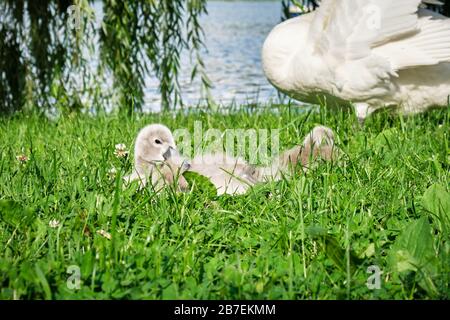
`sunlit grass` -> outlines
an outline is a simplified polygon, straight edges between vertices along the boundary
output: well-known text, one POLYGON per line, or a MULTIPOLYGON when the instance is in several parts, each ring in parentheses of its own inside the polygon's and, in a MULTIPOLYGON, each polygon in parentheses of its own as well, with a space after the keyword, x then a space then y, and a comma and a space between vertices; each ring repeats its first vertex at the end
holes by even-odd
POLYGON ((449 112, 445 109, 414 117, 402 117, 376 113, 361 129, 352 113, 345 111, 301 113, 297 107, 282 107, 278 109, 258 109, 257 113, 239 108, 227 113, 196 111, 135 116, 131 119, 121 115, 66 116, 54 121, 34 115, 0 119, 0 247, 0 299, 37 299, 100 298, 165 299, 374 299, 449 298, 450 251, 448 199, 449 177, 449 112), (303 175, 260 186, 239 197, 215 197, 196 188, 192 193, 176 193, 170 189, 156 195, 150 188, 140 192, 122 188, 119 178, 131 171, 132 158, 118 158, 114 154, 116 144, 123 143, 131 150, 137 131, 146 124, 160 122, 172 129, 183 128, 193 129, 194 121, 202 121, 204 128, 280 129, 281 148, 287 148, 299 143, 315 124, 327 125, 337 132, 339 146, 345 154, 338 165, 324 164, 303 175), (366 285, 370 265, 377 265, 382 270, 380 290, 371 290, 366 285), (81 274, 81 289, 70 289, 67 285, 69 266, 79 266, 81 274), (431 231, 423 227, 415 239, 398 240, 403 232, 418 221, 431 226, 431 231), (423 251, 408 250, 428 243, 426 264, 400 272, 397 268, 413 261, 422 263, 423 251), (424 204, 422 196, 431 185, 442 187, 439 194, 432 193, 431 200, 424 204), (401 262, 394 252, 414 256, 401 262), (437 203, 438 210, 434 213, 430 206, 437 203), (28 159, 16 158, 24 154, 28 159))

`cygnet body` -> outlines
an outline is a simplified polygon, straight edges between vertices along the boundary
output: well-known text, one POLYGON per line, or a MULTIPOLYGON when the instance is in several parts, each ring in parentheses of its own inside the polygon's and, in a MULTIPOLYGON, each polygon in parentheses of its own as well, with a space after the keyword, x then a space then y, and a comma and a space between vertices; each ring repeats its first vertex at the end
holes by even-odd
POLYGON ((243 194, 251 187, 258 183, 280 179, 285 174, 293 167, 300 164, 305 171, 319 158, 329 162, 336 157, 337 149, 334 144, 334 135, 332 130, 326 127, 320 126, 315 127, 304 139, 303 143, 283 153, 272 161, 271 165, 264 167, 251 165, 241 158, 235 158, 223 153, 206 154, 195 157, 192 161, 186 161, 179 155, 169 129, 161 125, 150 125, 143 129, 136 140, 135 153, 135 169, 132 175, 127 177, 127 181, 139 179, 144 186, 147 182, 146 176, 151 176, 152 185, 161 185, 161 181, 171 183, 178 180, 178 185, 181 190, 187 190, 187 181, 179 174, 187 170, 207 177, 216 188, 218 195, 225 194, 243 194), (154 160, 163 162, 171 171, 155 169, 154 160), (156 143, 156 139, 160 140, 163 144, 156 143))

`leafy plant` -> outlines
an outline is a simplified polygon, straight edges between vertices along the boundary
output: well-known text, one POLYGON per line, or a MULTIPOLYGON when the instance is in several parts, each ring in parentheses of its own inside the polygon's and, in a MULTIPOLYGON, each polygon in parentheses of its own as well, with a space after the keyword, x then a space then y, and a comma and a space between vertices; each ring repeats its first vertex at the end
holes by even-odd
POLYGON ((390 251, 390 264, 392 269, 397 272, 402 273, 412 272, 418 275, 419 281, 419 285, 429 292, 433 297, 438 293, 433 282, 433 277, 437 274, 436 261, 436 254, 431 233, 432 229, 426 217, 423 217, 411 223, 401 234, 396 240, 390 251))
POLYGON ((28 225, 32 223, 36 217, 34 212, 31 208, 25 207, 19 203, 15 201, 11 200, 0 200, 0 219, 2 220, 11 226, 15 227, 19 227, 24 225, 28 225))
POLYGON ((362 262, 353 251, 349 251, 349 258, 347 258, 347 253, 345 249, 341 247, 338 241, 334 236, 330 234, 324 229, 320 227, 316 226, 312 226, 307 229, 307 234, 313 239, 318 240, 321 247, 324 251, 327 257, 333 261, 334 263, 341 271, 346 272, 347 270, 347 261, 349 262, 350 272, 352 273, 356 271, 356 267, 362 262))
MULTIPOLYGON (((163 298, 194 299, 448 299, 450 291, 450 251, 449 232, 442 229, 440 215, 449 213, 446 206, 450 174, 447 163, 448 152, 449 112, 443 109, 411 117, 399 117, 382 112, 369 119, 363 130, 355 130, 357 123, 353 114, 325 109, 305 114, 300 106, 261 106, 258 112, 250 115, 246 108, 227 109, 228 112, 200 112, 196 109, 128 116, 124 113, 100 114, 95 117, 82 113, 52 121, 41 115, 32 113, 0 118, 0 216, 0 299, 159 299, 163 298), (280 149, 288 149, 300 141, 314 123, 321 123, 334 129, 346 156, 339 165, 321 165, 278 182, 263 184, 238 197, 217 197, 206 192, 209 181, 194 183, 186 176, 193 188, 192 192, 154 192, 150 187, 138 192, 132 187, 122 188, 115 184, 132 169, 133 156, 118 161, 114 153, 116 143, 132 146, 137 131, 149 123, 163 123, 173 130, 182 126, 192 133, 196 121, 201 121, 212 128, 280 128, 280 149), (400 140, 393 134, 391 148, 383 139, 381 145, 383 156, 373 150, 375 139, 389 127, 401 134, 400 140), (67 288, 68 270, 71 266, 79 266, 81 279, 79 290, 67 288), (380 270, 380 289, 369 289, 367 266, 378 266, 380 270), (25 164, 18 157, 23 154, 31 158, 25 164), (115 178, 109 173, 112 166, 117 170, 115 178)), ((247 160, 253 150, 249 148, 242 156, 247 160)))
POLYGON ((48 109, 54 107, 71 110, 91 107, 93 100, 98 106, 108 102, 113 102, 130 113, 142 106, 144 94, 144 78, 151 75, 158 78, 163 110, 182 104, 178 79, 178 74, 180 67, 180 56, 183 50, 188 50, 194 55, 192 76, 200 76, 206 92, 210 86, 200 54, 203 44, 203 34, 198 18, 206 12, 206 0, 150 0, 128 1, 102 0, 104 15, 99 28, 95 24, 95 15, 87 0, 45 0, 41 1, 23 0, 5 0, 0 2, 0 42, 2 46, 0 53, 0 113, 7 113, 27 107, 48 109), (113 77, 113 87, 118 90, 118 101, 111 100, 111 96, 103 92, 107 78, 111 73, 113 77), (100 65, 93 75, 88 66, 92 59, 86 54, 87 48, 91 57, 95 52, 95 47, 100 47, 100 65))
POLYGON ((209 179, 194 172, 185 172, 183 175, 188 183, 190 189, 195 193, 199 193, 204 195, 208 198, 213 198, 217 196, 217 192, 216 188, 211 182, 209 179))
POLYGON ((434 184, 427 189, 422 198, 422 205, 425 209, 428 212, 432 215, 433 219, 437 220, 439 226, 442 233, 449 235, 450 225, 450 195, 442 185, 438 184, 434 184))

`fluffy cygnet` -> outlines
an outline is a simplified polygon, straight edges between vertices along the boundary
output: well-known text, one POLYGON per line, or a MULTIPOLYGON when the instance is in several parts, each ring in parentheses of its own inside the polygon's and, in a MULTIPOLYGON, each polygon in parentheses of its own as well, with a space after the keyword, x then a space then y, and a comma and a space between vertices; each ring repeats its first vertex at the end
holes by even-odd
POLYGON ((272 161, 271 165, 266 167, 250 165, 240 158, 232 158, 222 153, 202 155, 193 159, 189 170, 208 177, 212 183, 216 186, 218 194, 243 194, 251 187, 260 182, 275 181, 280 180, 284 174, 288 174, 291 169, 299 163, 305 172, 319 158, 329 162, 337 157, 337 149, 334 144, 334 135, 332 130, 326 127, 320 126, 316 126, 304 139, 303 144, 286 151, 272 161))
POLYGON ((285 152, 273 160, 270 166, 264 167, 252 166, 240 158, 233 158, 223 153, 207 154, 198 156, 188 162, 182 158, 176 149, 171 132, 167 127, 160 125, 151 125, 146 127, 140 132, 136 141, 135 152, 135 170, 130 176, 126 177, 127 181, 139 179, 143 187, 147 182, 147 177, 151 177, 152 185, 158 185, 176 182, 180 190, 186 190, 188 185, 181 173, 187 170, 195 172, 208 178, 216 187, 218 195, 225 194, 243 194, 251 187, 258 183, 273 180, 278 180, 293 167, 300 164, 305 171, 319 158, 330 162, 336 157, 337 149, 334 144, 334 135, 332 130, 326 127, 320 126, 315 127, 304 139, 303 144, 295 147, 285 152), (158 162, 161 166, 156 165, 158 162))

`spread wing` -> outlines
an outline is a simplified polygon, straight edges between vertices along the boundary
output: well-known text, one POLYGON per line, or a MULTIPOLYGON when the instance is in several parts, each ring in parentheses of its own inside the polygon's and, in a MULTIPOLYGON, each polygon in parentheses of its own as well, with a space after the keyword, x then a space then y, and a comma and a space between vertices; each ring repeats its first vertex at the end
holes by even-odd
POLYGON ((415 66, 436 64, 446 61, 450 61, 450 19, 437 15, 432 15, 425 10, 419 11, 420 0, 323 0, 312 21, 308 36, 308 40, 313 47, 314 53, 320 55, 329 63, 337 66, 369 57, 374 54, 385 59, 381 63, 385 69, 389 65, 391 70, 384 70, 388 73, 393 73, 398 70, 415 66))

